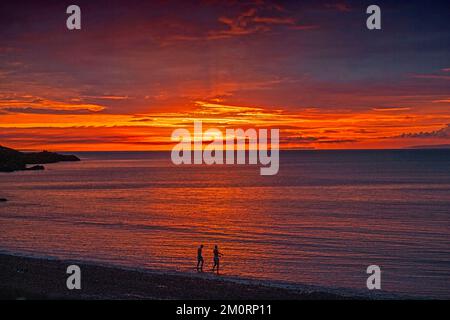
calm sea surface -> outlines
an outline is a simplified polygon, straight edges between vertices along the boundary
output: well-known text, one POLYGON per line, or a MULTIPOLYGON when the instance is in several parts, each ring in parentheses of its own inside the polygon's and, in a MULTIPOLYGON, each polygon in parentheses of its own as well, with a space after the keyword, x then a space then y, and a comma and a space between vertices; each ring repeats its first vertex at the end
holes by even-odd
POLYGON ((206 269, 211 269, 213 244, 218 244, 224 255, 222 262, 224 275, 339 288, 366 289, 366 267, 375 263, 382 268, 382 291, 427 297, 450 298, 450 150, 404 150, 400 151, 303 151, 282 153, 279 175, 273 176, 259 176, 259 166, 173 166, 168 153, 77 153, 84 161, 46 165, 46 171, 0 174, 0 196, 10 200, 0 204, 0 251, 92 261, 123 266, 195 273, 196 247, 203 242, 206 269))

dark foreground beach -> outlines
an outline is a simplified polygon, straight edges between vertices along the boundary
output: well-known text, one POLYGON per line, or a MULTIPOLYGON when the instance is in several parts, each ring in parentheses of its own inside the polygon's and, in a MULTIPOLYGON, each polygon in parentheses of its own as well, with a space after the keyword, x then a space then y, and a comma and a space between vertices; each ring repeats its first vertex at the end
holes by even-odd
POLYGON ((255 284, 238 283, 210 274, 201 275, 193 274, 164 274, 153 272, 131 270, 80 263, 75 263, 81 268, 82 276, 82 290, 67 290, 66 285, 66 268, 74 262, 23 257, 0 254, 0 299, 201 299, 266 299, 270 300, 283 299, 292 300, 301 299, 305 300, 316 299, 346 299, 346 297, 330 293, 305 291, 255 284))

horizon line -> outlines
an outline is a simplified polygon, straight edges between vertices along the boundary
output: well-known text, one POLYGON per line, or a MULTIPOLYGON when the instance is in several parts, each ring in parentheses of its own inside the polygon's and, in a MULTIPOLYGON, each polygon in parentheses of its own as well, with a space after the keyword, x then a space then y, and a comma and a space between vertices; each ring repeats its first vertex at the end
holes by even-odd
MULTIPOLYGON (((425 146, 417 147, 411 146, 413 147, 395 148, 356 148, 334 149, 328 149, 306 148, 299 148, 279 149, 278 148, 279 152, 302 151, 389 151, 412 150, 450 150, 450 146, 447 147, 443 146, 435 146, 437 147, 429 146, 425 146)), ((98 152, 111 152, 109 153, 117 152, 129 153, 138 152, 157 152, 161 153, 165 152, 169 153, 172 151, 168 149, 158 150, 58 150, 36 149, 15 149, 22 152, 39 152, 46 151, 53 152, 74 153, 81 152, 79 153, 98 152)), ((249 151, 248 149, 245 149, 245 153, 249 151)), ((270 149, 267 150, 270 151, 270 149)))

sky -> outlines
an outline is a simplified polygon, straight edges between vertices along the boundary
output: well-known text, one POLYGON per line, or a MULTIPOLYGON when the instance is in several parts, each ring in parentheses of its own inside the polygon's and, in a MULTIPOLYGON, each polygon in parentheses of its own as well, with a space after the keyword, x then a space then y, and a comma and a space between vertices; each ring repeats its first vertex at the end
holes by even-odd
POLYGON ((179 128, 193 129, 193 121, 202 119, 204 129, 213 128, 279 128, 282 149, 369 149, 435 145, 450 145, 450 1, 263 1, 135 1, 72 1, 56 0, 39 1, 7 0, 0 3, 0 145, 26 150, 81 151, 86 150, 167 150, 174 145, 170 138, 173 130, 179 128), (81 30, 66 29, 66 7, 76 3, 81 9, 81 30), (366 8, 375 3, 381 8, 382 30, 368 30, 366 8))

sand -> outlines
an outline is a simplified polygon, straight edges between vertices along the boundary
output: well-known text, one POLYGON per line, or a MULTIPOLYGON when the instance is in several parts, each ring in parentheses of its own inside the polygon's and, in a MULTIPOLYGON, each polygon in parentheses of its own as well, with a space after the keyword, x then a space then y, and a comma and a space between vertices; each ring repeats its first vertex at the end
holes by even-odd
POLYGON ((187 273, 166 274, 149 270, 133 270, 82 263, 75 263, 82 269, 82 290, 68 290, 66 286, 67 277, 66 268, 75 262, 68 261, 41 259, 0 254, 0 299, 113 299, 143 299, 176 300, 182 299, 203 300, 253 299, 258 300, 305 300, 344 299, 346 297, 331 293, 310 291, 276 287, 267 284, 241 283, 229 279, 225 276, 217 276, 210 273, 201 274, 187 273))

